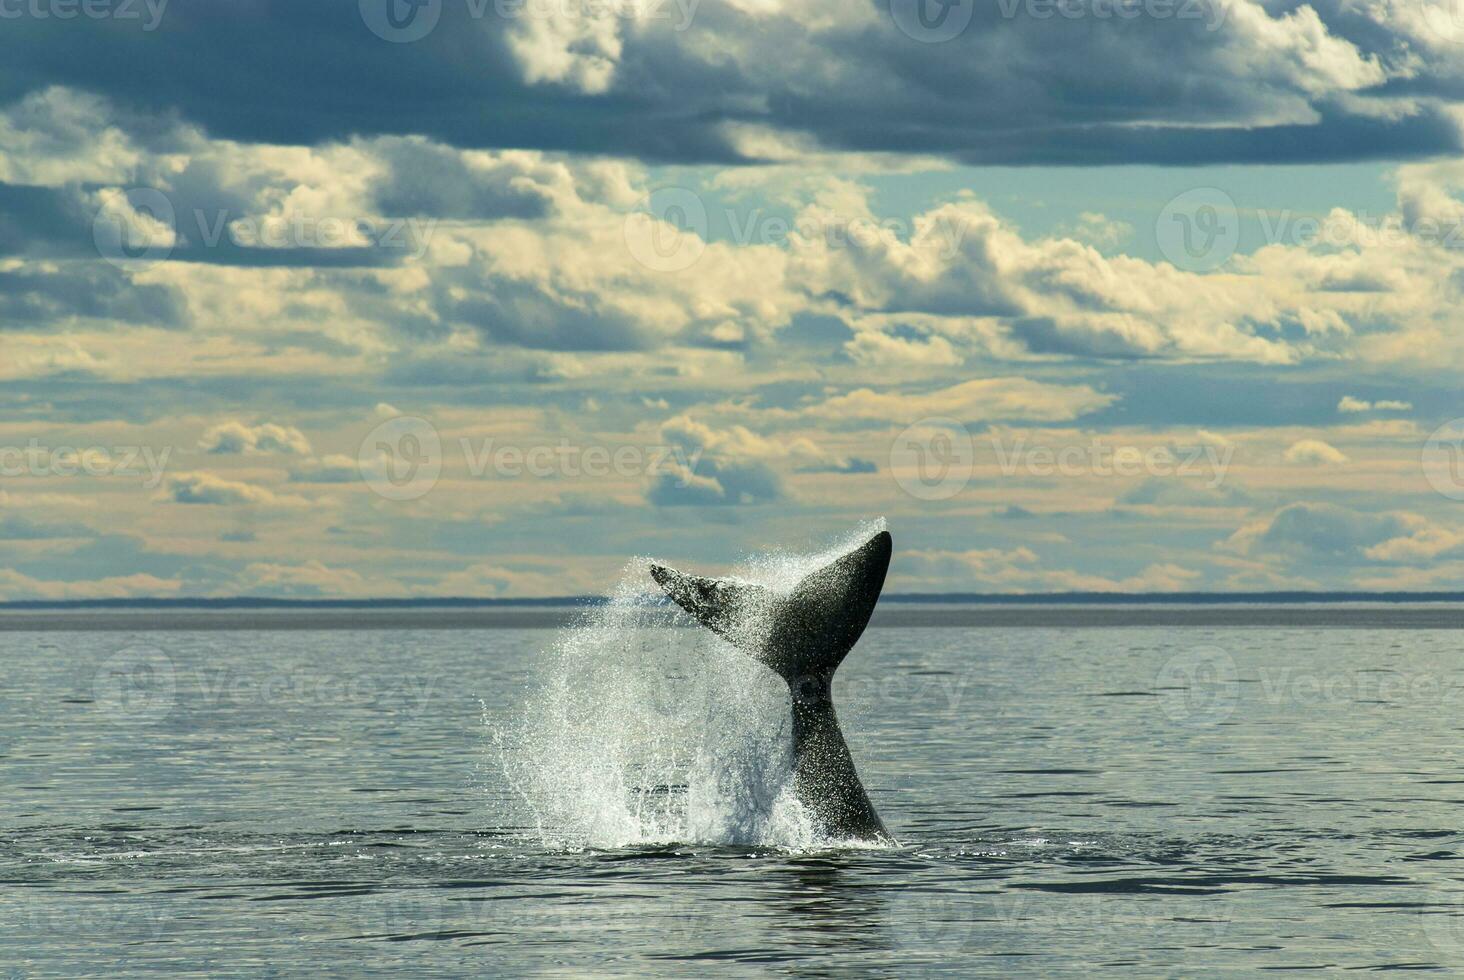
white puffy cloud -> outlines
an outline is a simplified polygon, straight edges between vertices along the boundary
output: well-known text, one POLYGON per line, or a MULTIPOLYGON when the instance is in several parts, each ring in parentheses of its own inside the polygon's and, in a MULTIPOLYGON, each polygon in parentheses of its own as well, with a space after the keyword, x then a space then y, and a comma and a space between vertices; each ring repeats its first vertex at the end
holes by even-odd
POLYGON ((1370 401, 1352 396, 1343 396, 1338 403, 1337 410, 1342 413, 1365 413, 1375 411, 1410 411, 1413 407, 1410 402, 1398 400, 1385 400, 1370 401))
POLYGON ((211 427, 204 433, 199 442, 199 447, 206 452, 223 455, 247 453, 277 453, 301 455, 310 455, 311 449, 308 438, 297 428, 273 423, 262 423, 251 426, 234 419, 211 427))
POLYGON ((165 579, 150 574, 140 573, 91 579, 61 580, 42 580, 22 574, 12 569, 0 569, 0 601, 113 599, 117 598, 166 596, 179 592, 184 583, 180 578, 165 579))
POLYGON ((1286 449, 1283 456, 1286 462, 1295 464, 1316 466, 1341 464, 1347 462, 1348 458, 1345 454, 1326 442, 1315 439, 1303 439, 1295 442, 1286 449))
POLYGON ((207 472, 184 472, 167 475, 163 482, 163 496, 174 503, 223 506, 246 506, 266 508, 296 508, 308 506, 309 502, 300 496, 278 494, 266 487, 242 481, 232 480, 207 472))
POLYGON ((975 379, 939 389, 923 391, 902 391, 862 388, 829 398, 808 408, 804 414, 830 420, 912 421, 928 417, 948 417, 970 422, 1013 420, 1042 421, 1067 421, 1106 407, 1116 401, 1116 397, 1084 385, 1056 385, 1019 377, 975 379))
POLYGON ((1022 592, 1173 592, 1194 588, 1203 573, 1171 563, 1155 563, 1130 576, 1116 578, 1064 568, 1047 568, 1037 553, 1024 546, 1011 549, 919 550, 896 554, 890 574, 901 592, 954 591, 1003 593, 1022 592))

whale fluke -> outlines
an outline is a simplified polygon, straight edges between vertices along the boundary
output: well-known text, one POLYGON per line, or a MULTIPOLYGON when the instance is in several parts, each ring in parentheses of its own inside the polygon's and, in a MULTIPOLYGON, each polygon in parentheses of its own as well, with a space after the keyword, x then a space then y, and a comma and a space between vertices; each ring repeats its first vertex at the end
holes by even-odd
POLYGON ((865 630, 883 587, 892 551, 892 536, 882 530, 862 545, 809 574, 786 592, 735 579, 710 579, 686 574, 661 565, 651 565, 651 575, 668 596, 702 624, 782 676, 789 685, 792 711, 796 793, 825 837, 892 841, 865 793, 838 725, 831 698, 832 675, 865 630))

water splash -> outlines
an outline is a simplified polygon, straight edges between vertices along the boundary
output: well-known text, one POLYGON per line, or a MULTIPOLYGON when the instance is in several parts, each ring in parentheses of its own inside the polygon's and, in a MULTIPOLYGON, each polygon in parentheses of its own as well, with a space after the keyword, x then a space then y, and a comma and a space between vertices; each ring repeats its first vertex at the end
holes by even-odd
MULTIPOLYGON (((540 682, 515 730, 497 735, 503 769, 524 805, 523 821, 548 845, 571 848, 688 843, 768 845, 800 849, 823 846, 792 790, 791 722, 787 688, 781 679, 706 630, 685 628, 690 619, 658 602, 652 603, 646 560, 627 564, 606 605, 591 610, 548 651, 540 682)), ((745 559, 731 575, 783 593, 808 574, 885 527, 882 520, 862 525, 845 539, 817 554, 770 553, 745 559)))

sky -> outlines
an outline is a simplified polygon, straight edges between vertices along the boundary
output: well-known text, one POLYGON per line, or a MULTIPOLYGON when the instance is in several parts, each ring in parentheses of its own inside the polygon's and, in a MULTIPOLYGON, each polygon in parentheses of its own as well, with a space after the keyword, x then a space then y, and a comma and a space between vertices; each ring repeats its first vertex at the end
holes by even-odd
POLYGON ((1464 331, 1464 0, 228 0, 0 0, 0 601, 172 596, 525 597, 607 592, 639 555, 715 572, 756 551, 816 549, 881 516, 896 541, 887 592, 1455 590, 1464 582, 1464 331))

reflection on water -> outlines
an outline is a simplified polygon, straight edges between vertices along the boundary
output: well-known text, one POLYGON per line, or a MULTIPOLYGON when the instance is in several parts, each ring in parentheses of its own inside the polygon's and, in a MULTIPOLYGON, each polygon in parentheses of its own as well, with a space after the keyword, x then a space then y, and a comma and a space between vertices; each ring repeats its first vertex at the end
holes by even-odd
POLYGON ((1381 627, 874 628, 841 672, 838 694, 846 733, 872 795, 902 844, 895 849, 807 850, 772 844, 655 843, 581 849, 547 845, 509 784, 483 719, 511 719, 536 685, 534 667, 555 636, 546 630, 0 632, 0 780, 0 978, 165 971, 199 975, 397 974, 792 975, 1172 975, 1214 970, 1464 969, 1464 851, 1460 633, 1381 627))

